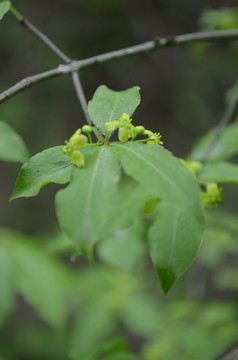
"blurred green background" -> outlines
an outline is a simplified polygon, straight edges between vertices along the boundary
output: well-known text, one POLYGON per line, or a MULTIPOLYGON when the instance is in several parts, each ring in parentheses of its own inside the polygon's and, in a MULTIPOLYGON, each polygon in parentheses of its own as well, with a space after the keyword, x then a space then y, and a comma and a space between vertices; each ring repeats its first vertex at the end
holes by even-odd
MULTIPOLYGON (((54 209, 54 195, 60 186, 50 185, 42 190, 39 196, 8 203, 20 165, 0 162, 0 216, 1 220, 0 241, 0 360, 67 359, 97 360, 136 359, 151 360, 211 360, 238 340, 238 293, 237 190, 234 184, 224 186, 225 200, 219 208, 208 210, 208 225, 197 261, 175 285, 168 296, 164 297, 152 266, 145 254, 145 243, 132 239, 130 251, 132 262, 127 260, 125 250, 121 254, 120 265, 112 261, 110 254, 118 251, 116 245, 98 244, 96 263, 89 265, 84 258, 74 258, 67 240, 59 232, 54 209)), ((182 47, 174 47, 115 61, 83 70, 81 77, 87 100, 90 100, 97 87, 102 84, 118 91, 137 85, 141 87, 142 101, 133 118, 135 124, 141 124, 163 135, 164 146, 180 157, 186 157, 197 139, 218 123, 225 109, 225 95, 238 79, 237 57, 238 53, 237 41, 206 46, 199 44, 182 47)), ((199 29, 221 29, 238 27, 238 12, 234 1, 215 0, 211 1, 133 0, 73 0, 43 1, 19 0, 12 3, 72 58, 79 59, 151 40, 156 36, 165 36, 193 32, 199 29), (230 10, 217 10, 229 6, 230 10)), ((0 105, 0 120, 8 123, 23 137, 32 155, 48 147, 64 143, 76 129, 86 123, 73 88, 71 78, 66 76, 44 82, 0 105)), ((0 92, 29 75, 48 70, 62 63, 56 56, 7 14, 0 23, 0 92)))

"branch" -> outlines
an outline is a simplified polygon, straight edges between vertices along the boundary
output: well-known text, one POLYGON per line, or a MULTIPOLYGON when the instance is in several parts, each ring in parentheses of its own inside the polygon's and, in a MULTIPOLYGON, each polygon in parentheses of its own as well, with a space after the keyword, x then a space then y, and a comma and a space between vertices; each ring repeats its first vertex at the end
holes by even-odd
POLYGON ((119 58, 138 54, 170 46, 176 46, 192 42, 206 42, 229 41, 238 39, 238 30, 226 30, 222 31, 214 31, 210 32, 194 33, 163 38, 157 37, 152 41, 146 42, 142 44, 114 51, 77 61, 73 61, 67 65, 61 65, 57 68, 53 69, 49 71, 49 77, 46 76, 47 72, 41 73, 24 79, 12 87, 1 94, 0 95, 0 103, 31 86, 47 79, 80 70, 80 69, 114 60, 119 58), (31 82, 30 86, 28 82, 29 78, 31 82))
POLYGON ((73 82, 76 92, 78 98, 80 103, 81 103, 84 114, 89 125, 92 125, 92 121, 91 120, 88 112, 87 103, 82 87, 78 72, 76 71, 72 71, 72 78, 73 82))
POLYGON ((227 351, 217 358, 214 360, 232 360, 232 359, 234 360, 238 358, 238 343, 236 343, 236 344, 229 348, 227 351))
POLYGON ((65 73, 61 71, 62 66, 61 64, 58 68, 41 73, 31 76, 28 77, 20 81, 13 86, 7 90, 0 94, 0 103, 4 102, 10 98, 30 87, 44 81, 57 76, 64 74, 65 73))
POLYGON ((77 69, 81 68, 88 67, 95 64, 99 64, 123 57, 134 55, 151 51, 171 46, 176 46, 185 44, 191 42, 214 42, 235 40, 238 39, 238 29, 233 30, 215 31, 208 32, 194 33, 174 36, 164 37, 157 37, 152 41, 150 41, 137 45, 123 49, 110 52, 75 62, 74 65, 77 69))
POLYGON ((60 58, 66 63, 71 63, 73 59, 71 59, 56 46, 48 37, 32 24, 29 20, 24 17, 11 5, 10 10, 13 16, 17 19, 20 24, 26 28, 31 32, 48 47, 60 58))
MULTIPOLYGON (((27 19, 25 18, 11 5, 10 10, 12 14, 17 20, 17 21, 31 32, 49 48, 60 58, 66 63, 72 63, 72 59, 70 58, 63 52, 44 34, 37 28, 27 19)), ((92 122, 89 115, 87 108, 87 102, 83 90, 80 80, 78 72, 72 70, 72 78, 74 87, 78 98, 83 110, 85 116, 88 123, 92 126, 92 122)), ((43 78, 39 80, 39 76, 35 76, 28 78, 17 84, 11 88, 11 94, 15 89, 16 93, 21 91, 21 86, 29 87, 38 82, 45 80, 45 72, 43 78)), ((59 72, 54 72, 49 76, 54 77, 59 72)), ((5 92, 5 101, 9 96, 9 92, 6 94, 5 92)))
POLYGON ((236 100, 231 102, 225 111, 218 125, 213 138, 211 142, 206 150, 203 155, 200 161, 204 164, 205 163, 206 163, 208 159, 214 150, 222 134, 224 128, 234 117, 235 116, 238 109, 238 98, 237 96, 236 100))

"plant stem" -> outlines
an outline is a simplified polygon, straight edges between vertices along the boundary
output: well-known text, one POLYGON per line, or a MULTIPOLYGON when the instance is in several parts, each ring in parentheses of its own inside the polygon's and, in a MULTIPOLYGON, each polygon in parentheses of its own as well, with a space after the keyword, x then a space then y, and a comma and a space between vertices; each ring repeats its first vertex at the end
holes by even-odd
POLYGON ((147 139, 133 140, 132 139, 133 142, 140 143, 145 143, 149 141, 151 139, 149 138, 145 138, 147 139))
POLYGON ((0 103, 5 101, 11 97, 33 85, 37 84, 39 82, 47 80, 50 78, 71 73, 80 69, 94 65, 103 63, 124 57, 138 54, 170 46, 176 46, 185 44, 191 42, 213 42, 237 40, 238 38, 238 30, 225 30, 223 31, 216 31, 208 32, 194 33, 162 38, 157 37, 152 41, 146 42, 142 44, 111 52, 72 62, 65 65, 61 65, 58 67, 47 72, 37 74, 22 80, 7 90, 0 94, 0 103), (30 86, 27 79, 33 79, 37 78, 37 81, 31 81, 30 86), (50 76, 47 79, 46 73, 50 76))
POLYGON ((207 32, 201 32, 165 37, 155 37, 154 40, 146 42, 141 44, 118 50, 95 56, 82 60, 77 61, 73 64, 77 69, 88 67, 96 64, 100 64, 117 59, 122 57, 126 57, 160 49, 165 47, 182 45, 187 43, 194 42, 214 42, 236 40, 238 39, 238 29, 233 30, 223 30, 207 32))
POLYGON ((92 128, 94 133, 98 140, 104 143, 105 139, 104 141, 104 138, 96 127, 95 126, 92 128))
POLYGON ((90 144, 93 144, 91 134, 89 133, 87 133, 89 140, 90 144))
POLYGON ((76 92, 78 98, 83 110, 85 117, 89 125, 92 125, 92 121, 91 120, 88 112, 87 103, 82 87, 78 72, 76 71, 72 71, 72 78, 73 82, 76 92))
MULTIPOLYGON (((71 64, 73 60, 69 57, 62 51, 59 48, 55 43, 50 40, 48 36, 43 33, 27 19, 20 14, 17 9, 15 9, 11 4, 10 11, 12 14, 17 20, 17 21, 31 32, 58 56, 62 60, 67 64, 71 64)), ((82 107, 82 109, 88 124, 92 126, 92 122, 89 115, 87 108, 87 102, 83 90, 78 72, 71 69, 73 84, 79 101, 82 107)), ((45 72, 42 79, 39 79, 39 76, 35 77, 29 77, 26 82, 19 82, 15 88, 18 91, 19 86, 24 84, 27 87, 31 86, 45 79, 45 72)), ((50 77, 54 77, 54 74, 50 73, 50 77)), ((6 99, 10 97, 7 95, 6 99)))
POLYGON ((11 6, 10 11, 14 17, 18 20, 18 22, 26 28, 31 32, 49 48, 60 58, 66 63, 70 63, 73 61, 63 52, 43 33, 36 27, 27 19, 20 14, 13 6, 11 6))
POLYGON ((21 23, 23 19, 23 17, 11 4, 10 11, 11 13, 17 20, 18 21, 21 23))
POLYGON ((104 145, 104 142, 100 142, 96 143, 91 143, 86 145, 85 144, 83 148, 86 148, 94 146, 99 146, 104 145))

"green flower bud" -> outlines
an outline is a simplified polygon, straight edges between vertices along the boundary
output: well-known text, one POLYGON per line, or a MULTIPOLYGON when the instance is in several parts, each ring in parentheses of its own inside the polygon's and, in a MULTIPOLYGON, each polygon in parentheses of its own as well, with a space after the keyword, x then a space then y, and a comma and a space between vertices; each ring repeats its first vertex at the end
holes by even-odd
POLYGON ((123 113, 121 117, 120 116, 119 121, 126 122, 130 122, 133 120, 129 118, 131 117, 127 114, 125 113, 123 113))
POLYGON ((203 190, 202 195, 202 197, 203 203, 205 207, 211 207, 216 205, 223 200, 222 188, 220 187, 215 183, 211 183, 206 186, 206 191, 204 192, 203 190))
POLYGON ((151 140, 147 141, 147 144, 152 145, 157 145, 164 144, 161 141, 161 136, 158 134, 154 133, 153 135, 148 138, 151 140))
POLYGON ((114 131, 119 128, 120 124, 120 122, 118 119, 117 121, 113 121, 105 123, 105 126, 108 131, 114 131))
POLYGON ((142 126, 137 126, 133 129, 135 129, 136 134, 143 134, 145 130, 146 129, 142 126))
POLYGON ((201 162, 197 161, 191 161, 190 164, 191 167, 194 172, 199 172, 201 170, 202 164, 201 162))
POLYGON ((70 139, 68 145, 68 147, 72 150, 70 151, 77 150, 78 150, 83 147, 83 146, 87 144, 88 140, 86 136, 81 134, 77 134, 75 133, 70 139))
POLYGON ((82 132, 87 133, 91 133, 93 131, 92 126, 88 125, 84 125, 82 128, 82 132))
POLYGON ((70 156, 71 160, 73 164, 80 168, 84 166, 85 164, 84 158, 82 154, 79 151, 75 150, 70 154, 70 156))
POLYGON ((68 147, 66 144, 63 148, 63 153, 66 155, 68 155, 68 147))
POLYGON ((129 129, 125 127, 121 127, 120 129, 119 127, 118 136, 119 140, 124 143, 125 141, 126 143, 131 136, 131 132, 130 129, 129 129))
POLYGON ((128 124, 130 125, 125 127, 130 131, 130 136, 132 139, 133 141, 134 139, 137 135, 136 131, 135 133, 135 128, 132 124, 128 124))
POLYGON ((197 161, 192 161, 180 159, 181 161, 189 171, 190 170, 193 174, 195 177, 197 172, 198 173, 201 169, 202 165, 202 163, 197 161))

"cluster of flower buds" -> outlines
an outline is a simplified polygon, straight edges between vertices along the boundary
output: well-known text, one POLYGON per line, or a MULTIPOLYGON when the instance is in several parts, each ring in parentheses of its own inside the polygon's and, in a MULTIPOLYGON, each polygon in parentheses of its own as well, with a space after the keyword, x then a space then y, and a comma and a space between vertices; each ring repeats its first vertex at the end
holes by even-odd
POLYGON ((222 188, 220 187, 215 183, 211 183, 206 186, 206 191, 202 191, 202 197, 203 203, 205 207, 211 207, 216 205, 223 200, 222 188))
POLYGON ((79 151, 88 143, 88 139, 87 136, 83 135, 82 132, 89 134, 92 132, 92 127, 88 125, 84 125, 82 129, 78 129, 71 137, 69 140, 65 142, 66 144, 63 149, 64 154, 69 156, 70 157, 73 164, 80 168, 84 166, 85 164, 84 157, 82 153, 79 151))
POLYGON ((156 145, 158 145, 163 144, 161 140, 161 135, 158 133, 154 133, 150 130, 146 130, 143 126, 133 126, 131 123, 132 120, 128 114, 124 113, 118 120, 105 123, 105 126, 108 131, 112 132, 118 129, 118 137, 120 141, 124 143, 127 142, 130 138, 133 140, 135 139, 137 135, 144 135, 148 136, 147 144, 156 145))

